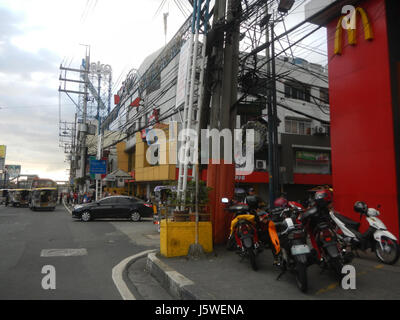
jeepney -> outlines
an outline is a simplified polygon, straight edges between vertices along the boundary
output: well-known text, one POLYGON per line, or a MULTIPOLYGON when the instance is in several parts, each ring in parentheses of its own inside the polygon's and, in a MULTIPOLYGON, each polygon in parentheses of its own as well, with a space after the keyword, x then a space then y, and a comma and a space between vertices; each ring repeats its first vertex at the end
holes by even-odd
POLYGON ((10 189, 8 190, 9 194, 9 204, 14 207, 18 207, 27 206, 29 205, 30 191, 31 190, 25 189, 10 189))
POLYGON ((58 195, 58 188, 56 182, 49 179, 33 179, 30 195, 29 208, 34 211, 39 210, 47 210, 54 211, 57 205, 58 195))

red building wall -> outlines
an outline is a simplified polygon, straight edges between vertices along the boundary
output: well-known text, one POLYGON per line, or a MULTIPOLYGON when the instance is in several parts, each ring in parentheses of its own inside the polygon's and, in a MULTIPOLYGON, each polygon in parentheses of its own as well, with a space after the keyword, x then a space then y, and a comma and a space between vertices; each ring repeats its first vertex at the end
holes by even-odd
POLYGON ((374 207, 381 203, 381 219, 395 235, 399 237, 398 196, 394 143, 391 84, 385 4, 385 0, 369 0, 361 2, 360 6, 367 12, 373 29, 374 37, 373 41, 365 41, 361 17, 357 15, 357 43, 354 47, 347 44, 347 32, 343 29, 343 51, 341 55, 334 55, 334 43, 336 27, 339 19, 335 19, 327 25, 331 122, 332 172, 332 179, 334 190, 334 203, 336 210, 350 217, 356 218, 353 208, 354 202, 358 200, 365 201, 369 206, 374 207))

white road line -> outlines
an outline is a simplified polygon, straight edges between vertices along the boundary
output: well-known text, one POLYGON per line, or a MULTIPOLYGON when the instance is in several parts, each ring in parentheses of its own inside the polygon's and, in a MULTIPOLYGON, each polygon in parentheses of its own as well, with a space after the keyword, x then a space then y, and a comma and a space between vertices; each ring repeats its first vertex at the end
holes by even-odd
POLYGON ((128 287, 123 279, 123 273, 127 266, 135 260, 144 256, 145 256, 150 253, 157 251, 158 250, 154 249, 152 250, 148 250, 124 259, 117 265, 112 269, 112 278, 123 300, 136 300, 135 296, 132 294, 128 287))
POLYGON ((87 255, 87 250, 84 248, 80 249, 43 249, 40 256, 43 257, 59 257, 78 256, 82 256, 87 255))
POLYGON ((72 214, 72 212, 66 205, 64 200, 63 199, 63 204, 66 210, 71 214, 72 214))

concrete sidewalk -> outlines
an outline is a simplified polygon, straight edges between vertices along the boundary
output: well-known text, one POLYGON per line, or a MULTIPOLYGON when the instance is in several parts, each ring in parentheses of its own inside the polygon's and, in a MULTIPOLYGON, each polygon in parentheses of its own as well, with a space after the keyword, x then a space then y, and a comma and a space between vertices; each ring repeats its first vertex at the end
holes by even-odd
POLYGON ((216 246, 213 253, 207 254, 201 259, 194 259, 185 257, 171 258, 165 258, 157 252, 147 255, 146 269, 174 299, 188 300, 272 300, 277 299, 314 300, 337 299, 341 300, 366 299, 400 299, 400 293, 398 289, 400 285, 400 268, 399 263, 393 266, 381 265, 372 254, 363 254, 361 258, 354 259, 352 263, 356 268, 357 274, 357 290, 343 290, 331 272, 325 270, 322 274, 319 265, 313 265, 308 268, 309 289, 306 294, 299 291, 296 285, 295 276, 288 272, 277 281, 280 270, 272 264, 272 254, 267 248, 257 256, 259 271, 253 271, 247 259, 242 260, 235 252, 227 251, 224 246, 216 246))

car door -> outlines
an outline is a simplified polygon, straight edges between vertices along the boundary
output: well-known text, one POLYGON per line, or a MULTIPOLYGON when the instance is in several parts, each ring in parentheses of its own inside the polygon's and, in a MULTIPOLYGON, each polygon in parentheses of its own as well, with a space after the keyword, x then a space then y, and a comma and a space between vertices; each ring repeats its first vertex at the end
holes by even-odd
POLYGON ((109 217, 112 213, 114 202, 115 204, 115 199, 111 198, 106 198, 101 200, 98 203, 92 207, 91 212, 93 213, 93 217, 96 218, 105 218, 109 217))
POLYGON ((130 202, 129 198, 119 197, 116 202, 113 212, 113 216, 117 218, 125 218, 129 217, 130 211, 130 202))

